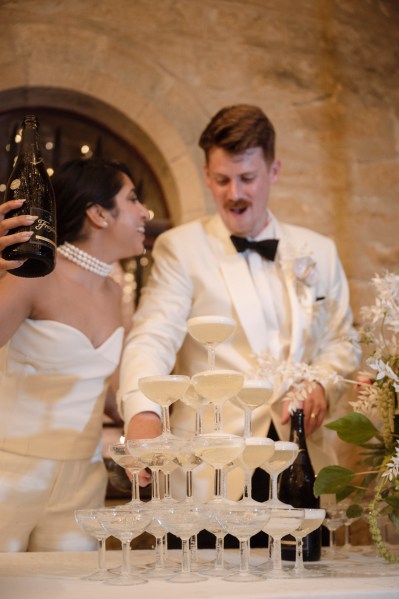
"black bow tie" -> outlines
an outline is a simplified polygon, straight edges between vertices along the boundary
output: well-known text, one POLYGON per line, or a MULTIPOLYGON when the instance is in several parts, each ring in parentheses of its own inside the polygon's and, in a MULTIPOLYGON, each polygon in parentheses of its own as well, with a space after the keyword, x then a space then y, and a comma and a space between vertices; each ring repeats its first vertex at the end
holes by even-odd
POLYGON ((235 247, 238 252, 242 252, 248 249, 253 250, 260 254, 263 257, 271 261, 275 260, 276 253, 279 240, 275 239, 269 239, 258 241, 251 241, 245 238, 239 237, 232 235, 230 238, 235 247))

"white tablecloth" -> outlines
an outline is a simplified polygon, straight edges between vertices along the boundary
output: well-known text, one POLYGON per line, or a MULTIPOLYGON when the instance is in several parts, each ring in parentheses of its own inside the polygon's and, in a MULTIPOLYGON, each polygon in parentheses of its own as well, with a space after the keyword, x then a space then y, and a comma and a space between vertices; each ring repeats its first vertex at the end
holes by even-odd
MULTIPOLYGON (((153 579, 146 584, 131 586, 110 586, 100 582, 85 581, 80 578, 96 569, 97 557, 95 552, 77 553, 68 552, 62 553, 55 552, 39 553, 0 553, 0 599, 7 599, 108 599, 112 598, 121 599, 136 597, 143 599, 267 599, 324 599, 328 598, 351 599, 399 599, 399 566, 386 564, 381 558, 367 557, 358 553, 351 553, 349 559, 342 561, 342 575, 328 575, 322 578, 286 579, 265 579, 258 582, 242 583, 233 583, 213 577, 195 584, 179 584, 153 579)), ((132 555, 132 563, 142 565, 149 562, 152 556, 151 551, 133 550, 132 555)), ((108 551, 107 556, 107 567, 115 567, 121 563, 121 551, 108 551)), ((265 550, 251 550, 251 560, 253 564, 262 562, 265 558, 265 550)), ((230 550, 225 552, 227 561, 238 563, 238 551, 230 550)), ((212 559, 214 554, 211 550, 203 550, 198 552, 200 558, 212 559)), ((179 552, 171 552, 174 558, 178 556, 179 552)), ((322 560, 328 566, 330 562, 322 560)))

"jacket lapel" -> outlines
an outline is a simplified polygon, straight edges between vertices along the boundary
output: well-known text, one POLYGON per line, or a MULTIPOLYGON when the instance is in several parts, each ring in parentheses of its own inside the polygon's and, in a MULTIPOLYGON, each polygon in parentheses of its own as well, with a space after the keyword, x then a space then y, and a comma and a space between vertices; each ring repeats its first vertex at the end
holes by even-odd
POLYGON ((233 304, 251 347, 255 353, 259 353, 263 351, 267 337, 267 331, 261 304, 255 288, 244 256, 238 256, 237 259, 230 260, 226 259, 221 262, 220 268, 231 297, 233 304))
POLYGON ((280 241, 278 249, 278 256, 283 272, 291 309, 291 343, 290 347, 289 360, 294 361, 301 361, 306 340, 312 318, 314 299, 314 288, 306 286, 304 283, 298 283, 293 268, 293 262, 299 249, 292 245, 288 236, 276 220, 276 232, 280 241))
POLYGON ((218 257, 221 273, 231 298, 234 307, 252 350, 256 353, 262 352, 267 338, 267 329, 260 301, 252 280, 245 257, 237 253, 232 243, 228 232, 219 217, 215 216, 205 225, 212 248, 218 257))

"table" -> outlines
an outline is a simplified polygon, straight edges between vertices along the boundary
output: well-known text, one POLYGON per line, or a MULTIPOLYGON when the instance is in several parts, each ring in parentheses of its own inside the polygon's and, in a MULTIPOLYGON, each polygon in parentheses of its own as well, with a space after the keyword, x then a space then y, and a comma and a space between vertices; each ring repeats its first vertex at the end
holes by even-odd
MULTIPOLYGON (((192 584, 176 584, 161 580, 151 580, 146 584, 131 586, 110 586, 103 583, 81 580, 81 576, 89 573, 96 568, 97 560, 96 552, 75 553, 71 552, 0 553, 0 599, 108 599, 112 597, 119 599, 138 597, 145 599, 251 599, 399 599, 399 566, 387 564, 380 558, 366 556, 358 552, 352 552, 347 559, 344 576, 330 576, 322 578, 292 579, 264 579, 259 582, 243 583, 232 583, 216 578, 209 578, 204 582, 192 584)), ((132 550, 132 562, 138 565, 148 563, 153 555, 151 550, 132 550)), ((107 567, 115 567, 121 563, 121 551, 107 551, 107 567)), ((265 550, 251 550, 251 560, 253 564, 265 561, 265 550)), ((226 561, 238 563, 238 550, 227 550, 226 561)), ((213 559, 214 553, 210 550, 199 550, 200 559, 213 559)), ((179 552, 171 551, 172 556, 178 558, 179 552)), ((326 566, 332 562, 322 559, 326 566)))

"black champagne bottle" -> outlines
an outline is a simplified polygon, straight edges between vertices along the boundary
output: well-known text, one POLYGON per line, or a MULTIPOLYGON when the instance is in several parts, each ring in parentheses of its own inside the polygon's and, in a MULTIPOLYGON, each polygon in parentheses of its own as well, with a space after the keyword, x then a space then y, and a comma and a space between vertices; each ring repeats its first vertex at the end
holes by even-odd
MULTIPOLYGON (((295 410, 291 417, 291 421, 290 440, 298 444, 299 448, 298 456, 292 465, 281 474, 279 484, 279 496, 280 500, 293 506, 299 508, 320 508, 320 503, 319 498, 314 497, 313 488, 315 480, 315 473, 308 453, 304 428, 304 413, 302 408, 295 410)), ((303 539, 303 557, 304 561, 316 561, 320 560, 321 554, 321 526, 303 539)), ((295 538, 289 534, 281 540, 281 545, 282 559, 291 561, 295 561, 296 545, 295 538)))
POLYGON ((17 159, 8 181, 4 197, 4 201, 15 199, 26 199, 22 207, 9 212, 6 217, 24 214, 39 216, 31 226, 25 226, 10 230, 8 234, 29 230, 33 231, 31 238, 26 242, 15 244, 4 249, 2 255, 5 260, 26 260, 19 268, 10 270, 11 274, 22 277, 40 277, 48 274, 54 269, 56 252, 56 211, 54 193, 50 179, 45 167, 41 153, 39 142, 39 123, 37 117, 33 115, 26 115, 23 121, 21 145, 17 159))

